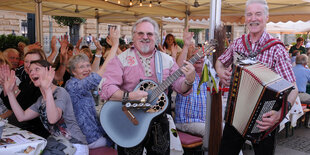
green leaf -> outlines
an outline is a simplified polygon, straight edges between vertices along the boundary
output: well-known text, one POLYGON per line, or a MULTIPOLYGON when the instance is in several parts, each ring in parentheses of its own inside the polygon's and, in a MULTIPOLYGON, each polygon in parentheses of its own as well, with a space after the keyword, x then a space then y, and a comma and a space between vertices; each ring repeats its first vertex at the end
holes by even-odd
POLYGON ((79 17, 75 17, 59 16, 52 16, 53 19, 55 19, 56 23, 62 26, 70 26, 70 27, 76 24, 79 25, 77 24, 85 23, 86 21, 86 19, 84 18, 79 17))

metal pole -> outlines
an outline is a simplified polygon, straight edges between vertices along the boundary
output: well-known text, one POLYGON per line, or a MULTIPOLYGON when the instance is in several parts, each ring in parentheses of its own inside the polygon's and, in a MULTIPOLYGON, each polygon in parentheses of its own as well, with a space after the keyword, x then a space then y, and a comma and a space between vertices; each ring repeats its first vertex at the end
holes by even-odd
POLYGON ((190 12, 189 7, 187 4, 186 9, 185 16, 186 14, 185 19, 184 29, 186 29, 188 26, 188 19, 190 12))
MULTIPOLYGON (((160 34, 160 43, 159 43, 162 46, 162 43, 163 43, 163 22, 160 24, 160 33, 162 33, 160 34)), ((162 18, 161 18, 162 19, 162 18)), ((162 21, 163 21, 163 20, 162 21)))
MULTIPOLYGON (((53 35, 53 23, 52 25, 53 22, 51 18, 51 16, 47 17, 49 18, 49 44, 51 40, 53 35)), ((49 51, 51 51, 51 46, 49 46, 49 51)))
POLYGON ((43 47, 44 42, 43 41, 43 24, 42 19, 43 21, 42 14, 42 0, 34 0, 36 4, 35 13, 35 20, 36 36, 36 42, 40 42, 43 47))
MULTIPOLYGON (((210 0, 210 17, 209 38, 210 40, 215 38, 214 37, 216 27, 220 25, 221 7, 221 0, 210 0)), ((205 151, 205 155, 208 155, 209 153, 209 143, 210 131, 211 123, 210 125, 211 119, 210 121, 211 115, 211 102, 212 104, 211 95, 209 91, 208 93, 207 100, 207 104, 206 109, 207 107, 206 113, 205 132, 205 134, 203 138, 203 147, 205 151)), ((212 58, 211 56, 211 60, 212 62, 212 58)))
POLYGON ((96 20, 96 36, 97 34, 96 38, 99 39, 98 37, 99 35, 99 13, 97 7, 95 10, 96 12, 96 16, 95 14, 96 20))

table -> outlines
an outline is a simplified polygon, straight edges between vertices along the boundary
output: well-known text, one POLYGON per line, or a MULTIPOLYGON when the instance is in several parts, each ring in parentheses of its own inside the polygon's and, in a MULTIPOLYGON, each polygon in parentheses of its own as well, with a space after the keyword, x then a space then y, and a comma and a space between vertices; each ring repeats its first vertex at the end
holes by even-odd
POLYGON ((19 128, 10 124, 6 124, 4 129, 3 131, 2 138, 0 142, 0 154, 11 155, 20 155, 24 154, 33 155, 38 155, 42 152, 45 147, 47 143, 46 139, 43 138, 30 132, 19 128))

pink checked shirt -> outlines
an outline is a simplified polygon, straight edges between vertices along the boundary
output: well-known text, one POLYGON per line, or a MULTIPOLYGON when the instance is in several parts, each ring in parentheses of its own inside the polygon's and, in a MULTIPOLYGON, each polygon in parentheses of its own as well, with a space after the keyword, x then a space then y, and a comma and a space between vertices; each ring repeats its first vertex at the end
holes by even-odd
MULTIPOLYGON (((136 50, 133 48, 129 48, 129 49, 117 56, 112 59, 106 66, 106 70, 103 76, 103 82, 102 86, 101 91, 99 91, 100 97, 107 101, 116 91, 120 89, 125 91, 132 92, 137 85, 142 80, 152 80, 158 83, 155 70, 155 56, 152 57, 150 63, 151 76, 146 76, 145 72, 148 72, 144 68, 142 63, 138 55, 136 50)), ((179 67, 173 59, 173 58, 166 54, 161 52, 163 67, 163 80, 167 78, 168 76, 173 74, 179 67)), ((181 91, 181 87, 182 83, 185 79, 185 77, 181 75, 172 85, 174 90, 184 95, 189 95, 192 91, 192 89, 183 94, 181 91)))
MULTIPOLYGON (((291 82, 295 82, 296 81, 292 68, 291 62, 288 53, 284 47, 280 44, 277 44, 266 50, 262 53, 258 54, 255 58, 266 65, 277 73, 282 77, 287 80, 291 82)), ((218 59, 220 61, 227 67, 233 62, 233 52, 239 52, 239 53, 244 55, 244 56, 248 57, 250 53, 246 49, 242 42, 242 37, 236 39, 218 59)), ((252 51, 255 51, 261 48, 269 39, 274 38, 269 34, 265 32, 264 32, 261 37, 259 41, 255 42, 253 46, 250 42, 250 46, 252 47, 252 51)))

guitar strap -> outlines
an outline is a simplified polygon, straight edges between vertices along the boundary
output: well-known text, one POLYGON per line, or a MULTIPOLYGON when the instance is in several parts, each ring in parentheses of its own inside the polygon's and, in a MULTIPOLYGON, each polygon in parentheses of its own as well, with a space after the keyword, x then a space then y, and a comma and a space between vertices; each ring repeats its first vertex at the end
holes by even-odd
POLYGON ((156 76, 159 84, 162 83, 163 73, 163 68, 162 57, 160 51, 156 50, 155 53, 155 64, 156 76))

